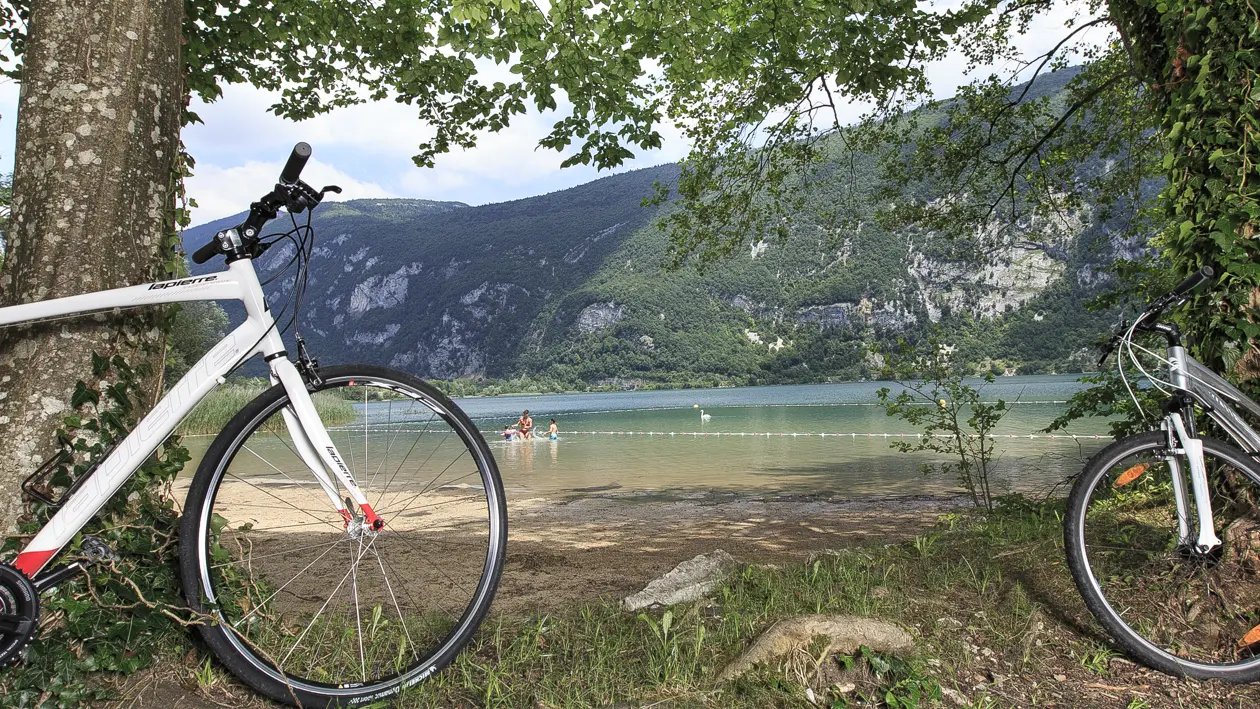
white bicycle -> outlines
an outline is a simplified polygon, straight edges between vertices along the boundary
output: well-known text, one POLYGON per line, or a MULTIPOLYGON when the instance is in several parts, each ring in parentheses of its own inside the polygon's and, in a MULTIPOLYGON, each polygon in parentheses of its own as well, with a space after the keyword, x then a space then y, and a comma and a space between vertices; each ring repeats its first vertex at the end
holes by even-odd
MULTIPOLYGON (((50 563, 191 410, 244 361, 258 354, 266 361, 273 386, 240 410, 210 444, 188 488, 180 526, 182 587, 191 608, 213 620, 198 628, 215 656, 243 682, 277 701, 304 706, 350 706, 387 699, 432 675, 461 651, 490 607, 502 569, 507 531, 504 495, 496 463, 480 432, 457 406, 435 388, 403 372, 367 365, 317 367, 295 329, 313 243, 309 214, 335 186, 316 191, 299 179, 311 147, 298 143, 273 190, 253 205, 243 224, 220 232, 192 257, 199 264, 222 254, 227 271, 0 309, 0 326, 91 311, 200 300, 240 300, 248 317, 193 367, 131 432, 54 503, 58 510, 11 564, 0 564, 0 666, 18 656, 38 629, 39 594, 77 571, 79 561, 50 567, 50 563), (282 273, 297 264, 289 301, 297 346, 296 362, 290 360, 276 319, 268 306, 253 261, 278 243, 294 251, 282 273), (285 233, 263 234, 263 226, 284 208, 293 216, 307 211, 306 224, 285 233), (321 410, 337 412, 338 420, 321 420, 321 410)), ((54 457, 41 472, 66 462, 54 457)))

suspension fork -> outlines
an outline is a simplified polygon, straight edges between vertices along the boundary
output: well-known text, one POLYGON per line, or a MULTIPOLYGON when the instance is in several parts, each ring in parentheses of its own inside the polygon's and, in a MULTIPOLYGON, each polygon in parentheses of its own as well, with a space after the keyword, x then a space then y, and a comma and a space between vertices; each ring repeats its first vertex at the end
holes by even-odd
POLYGON ((1197 539, 1194 545, 1199 553, 1206 553, 1221 545, 1221 541, 1214 531, 1214 523, 1203 452, 1203 441, 1190 430, 1179 412, 1171 412, 1166 416, 1163 427, 1168 436, 1171 455, 1168 462, 1173 479, 1173 485, 1178 517, 1180 544, 1190 543, 1191 535, 1188 522, 1189 510, 1184 481, 1176 453, 1183 452, 1189 464, 1191 485, 1198 524, 1197 539))

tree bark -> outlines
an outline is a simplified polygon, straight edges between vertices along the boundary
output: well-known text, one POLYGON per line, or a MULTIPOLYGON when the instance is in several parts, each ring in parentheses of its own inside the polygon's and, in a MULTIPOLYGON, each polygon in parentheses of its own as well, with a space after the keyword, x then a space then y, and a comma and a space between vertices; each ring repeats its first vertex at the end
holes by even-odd
MULTIPOLYGON (((0 305, 11 305, 160 280, 166 271, 174 215, 173 184, 183 97, 183 74, 180 56, 183 4, 178 0, 33 0, 19 99, 13 203, 7 252, 0 275, 0 305)), ((91 380, 91 352, 123 355, 133 367, 146 363, 152 367, 146 390, 157 390, 165 347, 155 308, 54 321, 0 332, 0 524, 9 531, 21 510, 19 483, 55 450, 55 438, 77 380, 91 380)))

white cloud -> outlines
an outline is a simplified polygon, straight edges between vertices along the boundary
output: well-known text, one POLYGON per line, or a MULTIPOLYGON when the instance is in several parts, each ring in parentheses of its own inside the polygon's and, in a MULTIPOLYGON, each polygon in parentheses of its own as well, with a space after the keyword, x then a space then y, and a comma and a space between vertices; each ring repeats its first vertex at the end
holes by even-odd
MULTIPOLYGON (((283 161, 249 161, 242 165, 228 167, 199 163, 195 175, 188 181, 187 192, 198 204, 195 214, 197 223, 210 221, 247 210, 251 203, 271 190, 283 166, 283 161)), ((303 180, 317 188, 334 184, 343 188, 341 195, 329 193, 328 200, 341 200, 363 198, 386 198, 400 196, 374 182, 361 181, 332 166, 313 159, 308 162, 302 176, 303 180)))
MULTIPOLYGON (((435 169, 417 168, 411 160, 421 142, 432 135, 432 129, 419 121, 414 108, 388 100, 344 108, 298 123, 280 119, 266 110, 275 97, 247 86, 227 87, 220 102, 193 106, 205 123, 186 128, 183 139, 197 162, 188 192, 200 205, 194 212, 194 223, 202 223, 239 209, 242 182, 269 185, 275 173, 259 183, 262 161, 278 165, 295 141, 305 140, 324 164, 335 165, 346 178, 398 196, 457 201, 480 204, 517 199, 578 185, 609 173, 582 166, 562 170, 560 165, 576 148, 560 153, 537 145, 570 106, 561 101, 557 111, 542 113, 533 110, 518 116, 503 131, 481 135, 475 148, 438 156, 435 169), (248 167, 254 172, 228 174, 230 167, 248 167)), ((689 151, 681 132, 668 124, 662 126, 663 149, 644 152, 614 172, 679 160, 689 151)))

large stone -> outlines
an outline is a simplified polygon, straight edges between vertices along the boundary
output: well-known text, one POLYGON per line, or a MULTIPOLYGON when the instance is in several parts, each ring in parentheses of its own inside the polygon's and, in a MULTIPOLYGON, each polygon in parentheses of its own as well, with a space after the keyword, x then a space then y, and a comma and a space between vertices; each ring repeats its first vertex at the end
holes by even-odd
POLYGON ((624 609, 632 611, 654 605, 667 606, 697 600, 704 597, 718 586, 739 563, 725 550, 717 550, 711 553, 699 555, 678 565, 671 571, 649 583, 643 590, 624 599, 623 603, 624 609))
POLYGON ((864 646, 876 652, 905 653, 913 648, 913 639, 908 632, 891 622, 869 618, 841 615, 809 615, 779 621, 758 637, 748 649, 725 668, 718 679, 725 681, 735 679, 758 664, 763 664, 800 650, 809 648, 816 638, 825 638, 828 644, 828 652, 838 654, 852 654, 864 646))

